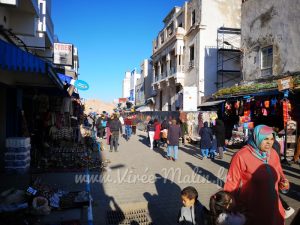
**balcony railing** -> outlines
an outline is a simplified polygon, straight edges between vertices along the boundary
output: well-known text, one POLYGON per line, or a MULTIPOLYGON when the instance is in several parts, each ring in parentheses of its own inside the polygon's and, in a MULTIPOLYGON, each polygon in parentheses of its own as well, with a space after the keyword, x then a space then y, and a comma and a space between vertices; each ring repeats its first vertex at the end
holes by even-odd
POLYGON ((155 52, 163 46, 171 39, 176 35, 177 36, 181 36, 183 37, 186 33, 185 29, 181 27, 178 27, 175 29, 168 30, 166 28, 157 36, 161 38, 158 38, 153 41, 153 52, 155 52), (165 37, 164 33, 166 29, 167 31, 167 37, 165 37), (173 31, 175 30, 175 32, 173 31))

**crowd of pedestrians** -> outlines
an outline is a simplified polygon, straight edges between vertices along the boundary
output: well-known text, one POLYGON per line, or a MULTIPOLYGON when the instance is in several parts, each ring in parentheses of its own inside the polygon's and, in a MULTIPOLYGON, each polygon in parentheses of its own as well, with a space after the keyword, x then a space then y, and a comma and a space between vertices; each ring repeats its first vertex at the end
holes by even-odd
MULTIPOLYGON (((182 190, 181 195, 183 206, 179 212, 178 223, 182 224, 237 225, 248 225, 252 224, 259 225, 284 225, 285 219, 291 215, 294 211, 280 196, 280 192, 285 193, 289 190, 290 186, 281 166, 280 160, 279 145, 275 140, 276 134, 271 127, 260 125, 255 127, 253 134, 249 139, 246 145, 236 152, 232 158, 223 190, 219 191, 210 198, 209 209, 205 208, 198 199, 198 194, 195 188, 189 187, 182 190)), ((175 161, 178 160, 178 153, 180 143, 186 144, 187 127, 185 121, 169 120, 165 120, 161 123, 156 119, 150 120, 147 125, 147 130, 150 149, 159 148, 166 145, 166 159, 175 161)), ((123 134, 123 124, 126 139, 128 142, 136 127, 135 118, 131 116, 124 117, 114 114, 110 117, 100 115, 95 124, 98 137, 103 138, 106 134, 106 138, 110 146, 110 151, 118 151, 119 140, 119 136, 123 134)), ((225 143, 225 127, 222 120, 217 119, 214 125, 204 122, 203 126, 199 131, 200 140, 199 149, 203 158, 210 158, 214 159, 218 152, 218 158, 222 160, 225 143)))

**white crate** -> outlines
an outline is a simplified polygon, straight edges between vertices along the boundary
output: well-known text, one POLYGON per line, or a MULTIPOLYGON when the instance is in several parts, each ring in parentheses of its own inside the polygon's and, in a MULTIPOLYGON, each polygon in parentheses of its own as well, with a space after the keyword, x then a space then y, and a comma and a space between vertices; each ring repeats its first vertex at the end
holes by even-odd
POLYGON ((14 167, 9 166, 5 166, 5 171, 8 173, 16 173, 23 174, 28 172, 30 168, 30 162, 28 163, 24 166, 14 167))
POLYGON ((30 161, 31 161, 30 157, 25 158, 27 159, 19 160, 5 160, 5 167, 23 167, 28 165, 29 164, 30 166, 30 161))
POLYGON ((8 137, 10 138, 6 138, 6 147, 9 148, 16 148, 23 147, 28 148, 26 147, 30 146, 30 138, 28 137, 8 137))

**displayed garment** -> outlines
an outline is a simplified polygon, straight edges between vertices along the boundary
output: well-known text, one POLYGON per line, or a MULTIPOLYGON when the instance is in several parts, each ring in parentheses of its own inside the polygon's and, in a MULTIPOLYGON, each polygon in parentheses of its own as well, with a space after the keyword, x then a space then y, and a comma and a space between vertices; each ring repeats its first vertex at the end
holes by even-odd
POLYGON ((38 107, 39 111, 37 111, 41 113, 49 111, 49 97, 45 95, 41 95, 37 97, 38 107))
POLYGON ((71 98, 69 97, 64 97, 63 100, 61 107, 61 112, 64 113, 70 113, 71 116, 73 114, 73 110, 71 98))
POLYGON ((289 112, 291 111, 291 105, 289 100, 288 99, 284 99, 282 103, 283 108, 283 112, 284 128, 286 125, 288 120, 292 120, 291 119, 289 112))

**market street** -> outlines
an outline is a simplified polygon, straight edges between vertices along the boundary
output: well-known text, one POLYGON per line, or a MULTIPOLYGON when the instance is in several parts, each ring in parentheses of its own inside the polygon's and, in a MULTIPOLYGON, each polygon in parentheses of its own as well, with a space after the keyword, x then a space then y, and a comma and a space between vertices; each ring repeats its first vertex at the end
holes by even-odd
MULTIPOLYGON (((222 161, 218 160, 212 161, 208 159, 204 160, 199 160, 199 149, 192 145, 182 146, 180 148, 178 161, 174 162, 165 159, 165 147, 158 150, 151 150, 147 145, 146 133, 138 131, 127 143, 124 138, 120 138, 119 152, 109 152, 109 147, 105 145, 106 149, 103 153, 103 157, 110 160, 109 166, 106 172, 102 173, 102 181, 99 177, 99 173, 91 173, 91 193, 93 200, 93 223, 98 225, 119 223, 125 218, 126 212, 131 212, 139 210, 145 214, 149 213, 150 218, 154 224, 176 224, 177 215, 181 205, 180 194, 181 189, 187 186, 194 186, 199 193, 199 199, 207 208, 210 196, 216 192, 222 185, 234 150, 228 150, 222 161)), ((73 190, 83 190, 86 183, 76 184, 75 179, 80 182, 78 175, 85 175, 85 173, 52 173, 41 176, 43 180, 62 188, 73 190)), ((287 176, 291 183, 291 190, 288 196, 284 197, 287 201, 294 209, 299 209, 300 191, 299 167, 292 166, 285 170, 287 176)), ((49 216, 45 217, 45 221, 57 221, 58 217, 62 221, 76 218, 81 220, 82 224, 87 224, 87 214, 86 209, 82 210, 71 210, 53 213, 49 216)), ((287 225, 292 220, 293 216, 287 220, 287 225)))

